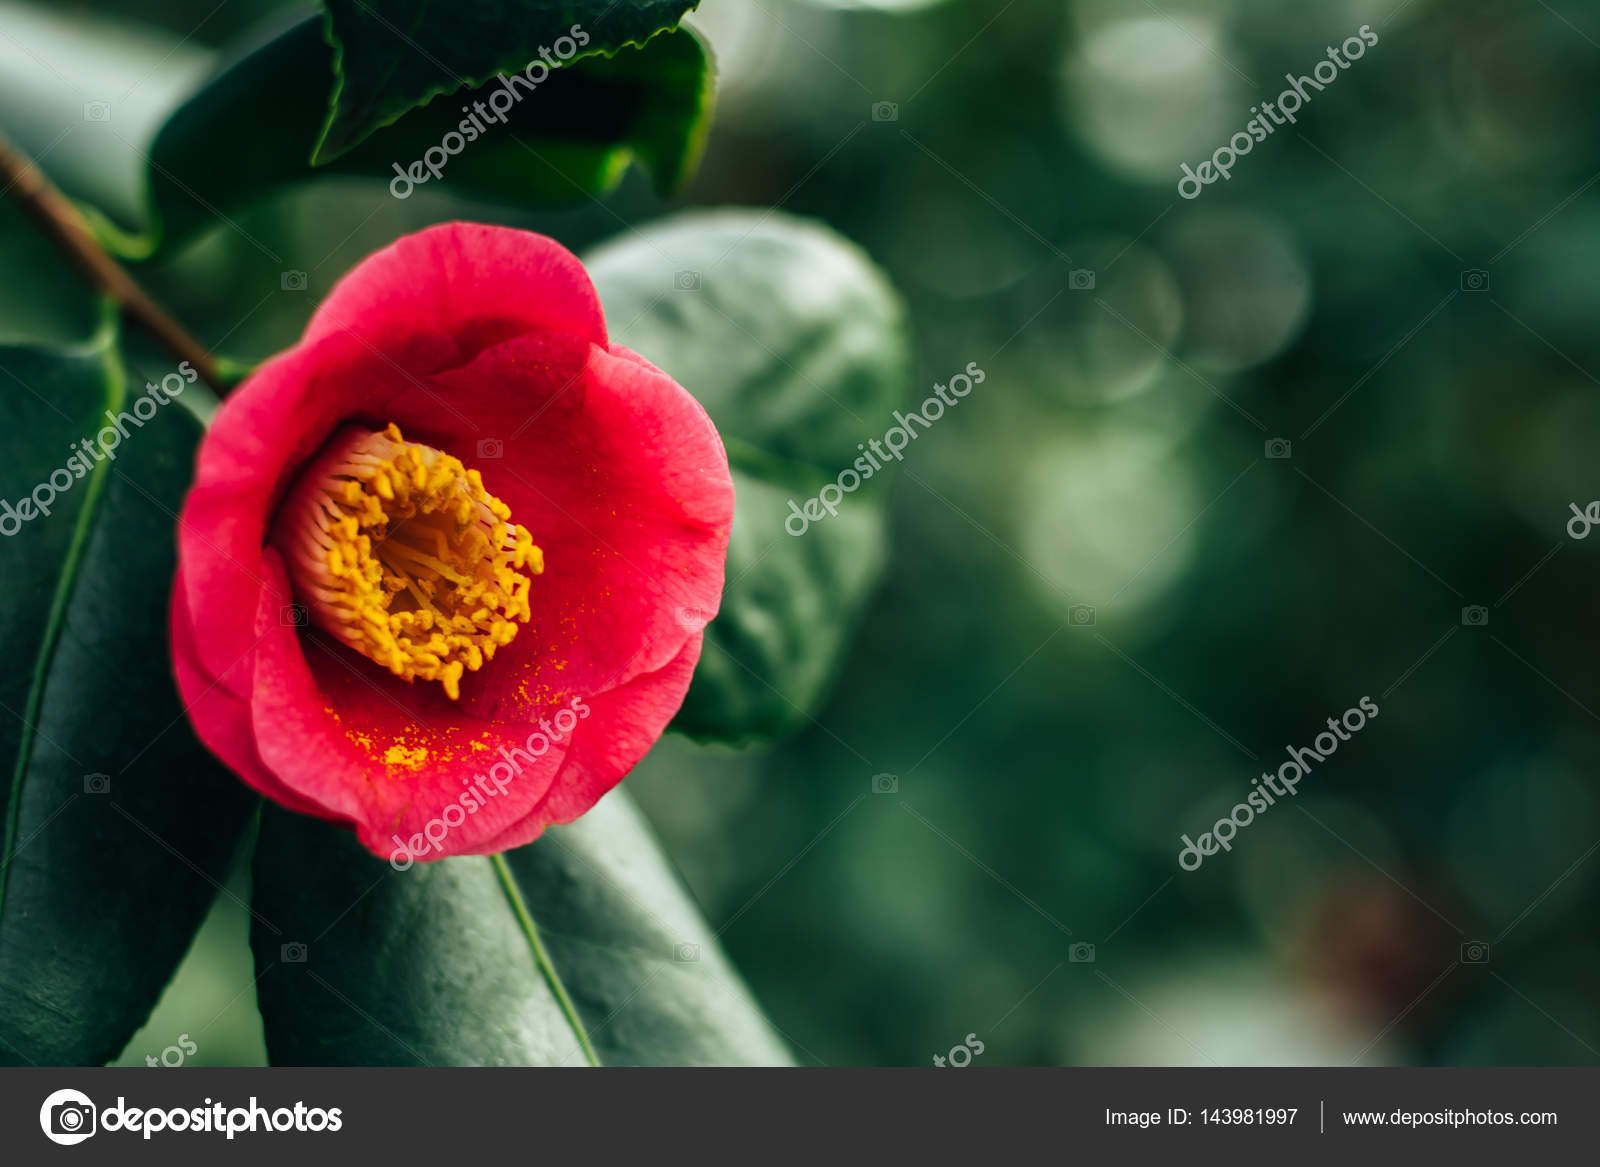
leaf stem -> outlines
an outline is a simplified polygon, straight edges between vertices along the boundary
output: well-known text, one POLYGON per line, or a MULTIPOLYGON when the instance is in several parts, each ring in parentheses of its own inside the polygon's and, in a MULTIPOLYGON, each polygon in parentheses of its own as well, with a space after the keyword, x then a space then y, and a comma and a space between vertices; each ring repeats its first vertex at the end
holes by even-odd
POLYGON ((95 285, 132 318, 147 328, 175 355, 188 362, 205 381, 221 394, 225 386, 212 355, 134 281, 98 242, 79 210, 43 173, 0 132, 0 194, 13 190, 22 206, 95 285))
POLYGON ((535 958, 591 1066, 599 1067, 601 1063, 574 1005, 543 944, 526 903, 502 854, 495 854, 491 858, 506 894, 531 946, 535 958))

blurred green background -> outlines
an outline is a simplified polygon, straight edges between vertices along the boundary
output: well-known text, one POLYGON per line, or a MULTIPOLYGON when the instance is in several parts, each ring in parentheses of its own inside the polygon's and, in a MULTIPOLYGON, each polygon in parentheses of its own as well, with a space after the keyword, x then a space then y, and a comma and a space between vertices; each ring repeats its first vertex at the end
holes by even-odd
MULTIPOLYGON (((702 171, 680 198, 662 204, 635 173, 607 203, 539 216, 460 200, 434 187, 398 203, 377 182, 327 180, 260 205, 163 264, 150 287, 209 343, 261 358, 292 342, 319 296, 361 256, 426 223, 462 216, 535 227, 580 250, 682 205, 768 205, 826 220, 881 263, 910 303, 922 394, 974 361, 988 380, 910 448, 893 500, 890 565, 825 707, 790 739, 743 751, 665 740, 629 781, 756 995, 806 1064, 926 1064, 973 1034, 985 1045, 972 1064, 1587 1063, 1600 1060, 1596 646, 1593 542, 1568 536, 1569 506, 1599 498, 1600 130, 1600 5, 1575 0, 1509 5, 1477 0, 855 0, 706 0, 696 18, 720 60, 719 108, 702 171), (1207 831, 1261 773, 1366 694, 1382 715, 1198 872, 1178 868, 1179 834, 1207 831), (1285 85, 1366 24, 1381 42, 1197 200, 1178 197, 1179 163, 1200 164, 1285 85), (282 290, 283 268, 308 272, 307 293, 282 290)), ((127 32, 90 53, 67 4, 0 2, 0 50, 8 63, 113 103, 116 130, 131 140, 203 72, 219 47, 283 4, 126 0, 127 32)), ((136 1065, 189 1034, 203 1063, 262 1062, 243 909, 224 896, 181 975, 124 1060, 136 1065)), ((29 280, 45 249, 4 235, 0 331, 58 330, 74 309, 29 280)), ((120 156, 80 125, 44 168, 64 175, 74 150, 120 156)))

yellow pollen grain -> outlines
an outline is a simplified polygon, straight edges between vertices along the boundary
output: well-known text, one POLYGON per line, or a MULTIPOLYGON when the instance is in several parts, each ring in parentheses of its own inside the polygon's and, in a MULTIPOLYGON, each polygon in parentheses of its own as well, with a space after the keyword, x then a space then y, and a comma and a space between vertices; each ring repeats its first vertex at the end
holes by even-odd
POLYGON ((409 748, 395 743, 385 751, 383 759, 386 764, 393 766, 401 766, 408 769, 418 769, 428 760, 429 752, 425 747, 409 748))

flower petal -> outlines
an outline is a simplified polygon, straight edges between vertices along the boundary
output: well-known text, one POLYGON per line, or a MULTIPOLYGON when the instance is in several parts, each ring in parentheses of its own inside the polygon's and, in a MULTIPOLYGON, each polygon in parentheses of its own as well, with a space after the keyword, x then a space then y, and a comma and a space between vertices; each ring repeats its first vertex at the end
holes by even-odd
POLYGON ((351 332, 376 349, 388 351, 419 336, 450 338, 466 355, 511 336, 540 331, 568 332, 602 346, 608 342, 600 301, 580 261, 557 242, 531 232, 464 222, 440 224, 403 238, 364 260, 338 283, 318 309, 305 332, 304 342, 312 342, 332 332, 351 332))
POLYGON ((660 737, 683 702, 701 651, 701 633, 695 633, 668 665, 586 702, 591 713, 576 731, 562 767, 545 796, 530 815, 505 832, 484 842, 481 853, 493 853, 526 844, 539 836, 547 825, 571 822, 588 811, 635 767, 660 737))

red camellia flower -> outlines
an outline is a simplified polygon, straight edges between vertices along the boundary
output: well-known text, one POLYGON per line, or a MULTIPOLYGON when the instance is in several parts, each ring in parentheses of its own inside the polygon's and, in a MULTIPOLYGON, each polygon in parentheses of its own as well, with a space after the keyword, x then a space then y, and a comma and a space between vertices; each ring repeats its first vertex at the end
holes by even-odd
POLYGON ((634 353, 609 343, 598 297, 578 260, 551 239, 518 230, 450 223, 401 239, 352 270, 318 309, 299 344, 261 366, 220 408, 199 452, 197 476, 181 515, 179 568, 172 603, 172 638, 179 688, 201 739, 251 786, 290 809, 351 825, 368 848, 401 866, 450 854, 501 852, 585 813, 641 759, 680 707, 700 652, 704 625, 718 610, 734 499, 725 450, 707 414, 679 384, 634 353))

